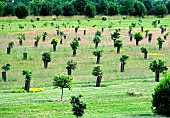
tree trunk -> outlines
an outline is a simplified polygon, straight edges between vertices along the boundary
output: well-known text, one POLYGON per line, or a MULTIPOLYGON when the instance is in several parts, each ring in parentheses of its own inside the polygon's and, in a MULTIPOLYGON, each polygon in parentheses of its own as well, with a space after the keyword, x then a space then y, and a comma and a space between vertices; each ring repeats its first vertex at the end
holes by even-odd
POLYGON ((34 45, 37 49, 38 45, 38 43, 39 42, 35 41, 34 45))
POLYGON ((100 85, 102 78, 102 76, 100 74, 98 77, 97 75, 96 86, 96 87, 100 87, 102 85, 100 85))
POLYGON ((56 45, 53 45, 53 50, 55 53, 56 49, 56 45))
POLYGON ((164 35, 164 39, 166 40, 167 39, 167 35, 164 35))
POLYGON ((65 88, 62 88, 61 99, 62 102, 63 94, 63 89, 65 88))
POLYGON ((159 72, 155 72, 155 82, 159 82, 159 72))
POLYGON ((125 63, 123 62, 121 62, 121 72, 124 72, 124 67, 125 63))
POLYGON ((144 27, 141 27, 141 32, 145 31, 144 30, 144 27))
POLYGON ((78 28, 75 28, 75 33, 79 32, 78 31, 78 28))
POLYGON ((129 33, 130 36, 132 30, 129 30, 128 34, 129 33))
POLYGON ((22 45, 22 40, 19 40, 19 43, 21 47, 22 45))
POLYGON ((96 64, 100 64, 100 56, 97 56, 97 60, 96 64))
POLYGON ((45 42, 46 37, 44 35, 43 38, 43 42, 45 42))
POLYGON ((159 44, 159 50, 162 50, 162 44, 159 44))
POLYGON ((78 37, 78 41, 81 41, 81 39, 82 38, 78 37))
POLYGON ((44 60, 44 67, 45 69, 48 68, 48 62, 45 62, 44 60))
POLYGON ((27 53, 25 53, 27 52, 23 53, 23 59, 26 60, 27 60, 27 53))
POLYGON ((71 68, 69 68, 67 69, 68 75, 71 75, 71 68))
POLYGON ((133 37, 131 35, 130 38, 130 42, 132 42, 133 37))
POLYGON ((10 54, 11 48, 9 47, 7 47, 7 54, 10 54))
POLYGON ((150 43, 152 39, 152 37, 148 37, 148 42, 150 43))
POLYGON ((25 89, 24 90, 28 92, 29 92, 30 86, 30 80, 26 79, 25 82, 25 89))
POLYGON ((148 36, 148 33, 146 31, 145 38, 149 37, 148 36))
POLYGON ((76 56, 76 50, 73 50, 73 56, 76 56))
POLYGON ((64 39, 66 39, 66 35, 64 35, 64 39))
POLYGON ((7 81, 6 74, 6 72, 2 72, 2 79, 5 83, 7 81))
POLYGON ((62 44, 63 40, 62 42, 62 38, 60 41, 60 44, 62 44))
POLYGON ((139 42, 140 41, 136 40, 136 46, 138 46, 139 42))
POLYGON ((60 33, 58 30, 57 33, 58 37, 60 33))
POLYGON ((95 47, 97 50, 98 46, 98 43, 95 43, 95 47))
POLYGON ((117 54, 121 53, 120 52, 120 47, 117 47, 117 54))
POLYGON ((147 53, 144 53, 144 59, 147 59, 147 53))
POLYGON ((161 28, 161 34, 165 33, 164 32, 164 28, 161 28))
POLYGON ((86 30, 84 30, 84 35, 86 35, 86 30))
POLYGON ((102 32, 104 32, 104 28, 102 28, 102 32))

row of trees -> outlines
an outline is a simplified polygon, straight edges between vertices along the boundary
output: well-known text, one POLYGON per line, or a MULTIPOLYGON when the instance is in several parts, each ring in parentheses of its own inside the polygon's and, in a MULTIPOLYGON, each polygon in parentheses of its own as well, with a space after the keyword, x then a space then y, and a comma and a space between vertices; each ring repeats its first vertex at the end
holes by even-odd
POLYGON ((29 1, 25 3, 23 2, 0 2, 0 16, 11 16, 9 15, 15 16, 15 15, 19 18, 24 18, 30 14, 30 15, 41 16, 55 15, 57 16, 62 15, 66 16, 81 15, 85 15, 89 17, 94 17, 99 14, 104 15, 115 15, 119 14, 126 15, 142 16, 149 15, 155 15, 161 17, 163 17, 169 13, 170 13, 170 1, 168 2, 149 0, 125 0, 115 1, 101 0, 97 1, 85 0, 74 0, 70 2, 69 1, 65 2, 61 0, 57 0, 55 1, 53 0, 49 1, 47 0, 43 2, 39 1, 29 1))

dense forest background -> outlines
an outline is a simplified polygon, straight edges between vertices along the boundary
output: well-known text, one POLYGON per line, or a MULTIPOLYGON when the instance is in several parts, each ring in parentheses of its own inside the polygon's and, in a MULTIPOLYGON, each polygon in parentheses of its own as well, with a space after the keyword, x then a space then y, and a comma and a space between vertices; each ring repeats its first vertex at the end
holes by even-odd
POLYGON ((40 16, 47 16, 54 15, 58 16, 61 15, 66 16, 81 15, 85 15, 88 17, 95 17, 95 15, 111 15, 109 16, 118 15, 126 15, 143 17, 146 15, 154 15, 159 17, 163 17, 170 13, 170 1, 168 0, 30 0, 0 0, 0 16, 15 16, 15 15, 19 18, 24 18, 29 15, 40 16))

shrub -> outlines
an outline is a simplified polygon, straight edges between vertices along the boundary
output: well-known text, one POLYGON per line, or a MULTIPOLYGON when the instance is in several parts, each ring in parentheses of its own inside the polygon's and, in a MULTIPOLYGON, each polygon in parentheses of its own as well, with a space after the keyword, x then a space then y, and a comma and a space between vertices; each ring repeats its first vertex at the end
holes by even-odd
POLYGON ((170 75, 167 76, 169 77, 166 77, 158 84, 154 90, 154 93, 152 95, 152 108, 151 106, 153 113, 160 115, 170 116, 170 75))
POLYGON ((29 14, 27 6, 23 5, 25 4, 21 4, 17 6, 15 10, 15 15, 16 13, 17 18, 21 19, 25 19, 29 14))

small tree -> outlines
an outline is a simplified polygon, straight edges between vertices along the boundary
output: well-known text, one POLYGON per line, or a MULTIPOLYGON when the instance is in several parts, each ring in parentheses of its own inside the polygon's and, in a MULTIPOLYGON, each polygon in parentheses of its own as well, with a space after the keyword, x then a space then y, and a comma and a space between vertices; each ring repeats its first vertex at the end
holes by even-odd
POLYGON ((2 78, 5 83, 7 81, 6 72, 10 70, 11 64, 7 63, 9 64, 7 64, 3 66, 2 67, 3 72, 2 73, 2 78))
POLYGON ((147 38, 149 31, 150 30, 145 30, 145 38, 147 38))
POLYGON ((93 52, 93 55, 97 56, 97 59, 96 64, 100 64, 100 58, 102 55, 103 50, 97 50, 93 52))
POLYGON ((98 44, 102 41, 101 40, 100 36, 96 35, 93 37, 93 41, 95 45, 95 48, 98 48, 98 44))
POLYGON ((7 52, 7 54, 10 54, 11 50, 12 47, 13 49, 14 43, 13 41, 12 41, 8 43, 7 52))
POLYGON ((100 66, 97 66, 93 68, 93 70, 92 75, 97 76, 96 85, 96 87, 100 87, 101 82, 103 73, 101 69, 100 70, 100 66))
POLYGON ((162 50, 162 45, 165 41, 160 37, 158 37, 157 40, 158 42, 159 50, 162 50))
POLYGON ((25 42, 26 38, 25 34, 21 33, 18 34, 19 43, 22 47, 22 41, 24 40, 25 42))
POLYGON ((152 112, 159 115, 164 115, 168 117, 170 116, 170 105, 169 107, 170 103, 170 75, 169 75, 163 79, 156 87, 154 90, 154 93, 152 95, 152 112))
POLYGON ((135 33, 134 38, 136 40, 136 44, 138 47, 139 41, 143 40, 143 36, 140 32, 136 32, 138 33, 135 33))
POLYGON ((84 111, 86 108, 86 104, 79 100, 82 96, 82 95, 77 96, 79 97, 73 96, 71 96, 70 104, 71 102, 73 109, 72 107, 73 115, 74 115, 78 118, 78 117, 82 117, 84 113, 84 111))
POLYGON ((160 75, 159 74, 167 70, 168 70, 167 66, 165 66, 165 64, 166 62, 162 60, 158 59, 157 61, 155 60, 150 62, 149 69, 151 69, 151 71, 155 72, 155 81, 158 82, 159 82, 160 75))
POLYGON ((34 44, 36 48, 38 47, 38 43, 41 37, 42 36, 37 35, 35 38, 35 43, 34 44))
POLYGON ((43 41, 45 41, 46 40, 47 32, 43 32, 43 41))
POLYGON ((148 49, 145 47, 141 47, 141 52, 144 53, 144 59, 147 59, 148 49))
POLYGON ((169 35, 169 32, 167 32, 164 36, 165 41, 166 40, 168 35, 169 35))
POLYGON ((148 36, 148 42, 151 42, 152 38, 152 33, 149 33, 148 36))
POLYGON ((68 74, 69 75, 71 75, 71 70, 74 69, 72 70, 76 69, 77 64, 78 63, 73 61, 73 60, 71 60, 67 62, 67 66, 66 67, 68 74))
POLYGON ((70 45, 73 51, 73 56, 76 56, 76 50, 77 50, 79 46, 79 42, 78 42, 77 38, 73 38, 75 39, 70 43, 70 45))
POLYGON ((117 53, 120 53, 120 48, 121 48, 123 44, 122 40, 117 39, 114 44, 114 47, 117 47, 117 53))
POLYGON ((25 75, 25 89, 24 90, 28 92, 29 92, 30 87, 30 83, 32 74, 32 72, 28 70, 24 70, 23 69, 22 74, 25 75))
POLYGON ((53 46, 53 51, 56 51, 56 47, 58 43, 58 39, 54 38, 53 38, 51 42, 51 43, 53 46))
POLYGON ((124 67, 126 63, 126 60, 130 57, 126 55, 121 55, 123 56, 119 59, 121 63, 121 72, 124 72, 124 67))
POLYGON ((42 59, 44 63, 44 68, 48 68, 48 63, 51 62, 51 53, 49 52, 44 52, 42 55, 42 59))
POLYGON ((115 44, 115 40, 119 38, 120 38, 120 33, 117 31, 116 30, 113 34, 109 34, 111 35, 111 38, 114 42, 115 44))
POLYGON ((64 88, 69 88, 70 91, 71 87, 71 84, 73 79, 74 78, 70 76, 65 74, 59 74, 55 76, 54 79, 53 85, 57 87, 60 87, 62 89, 61 98, 61 102, 63 97, 64 88))

